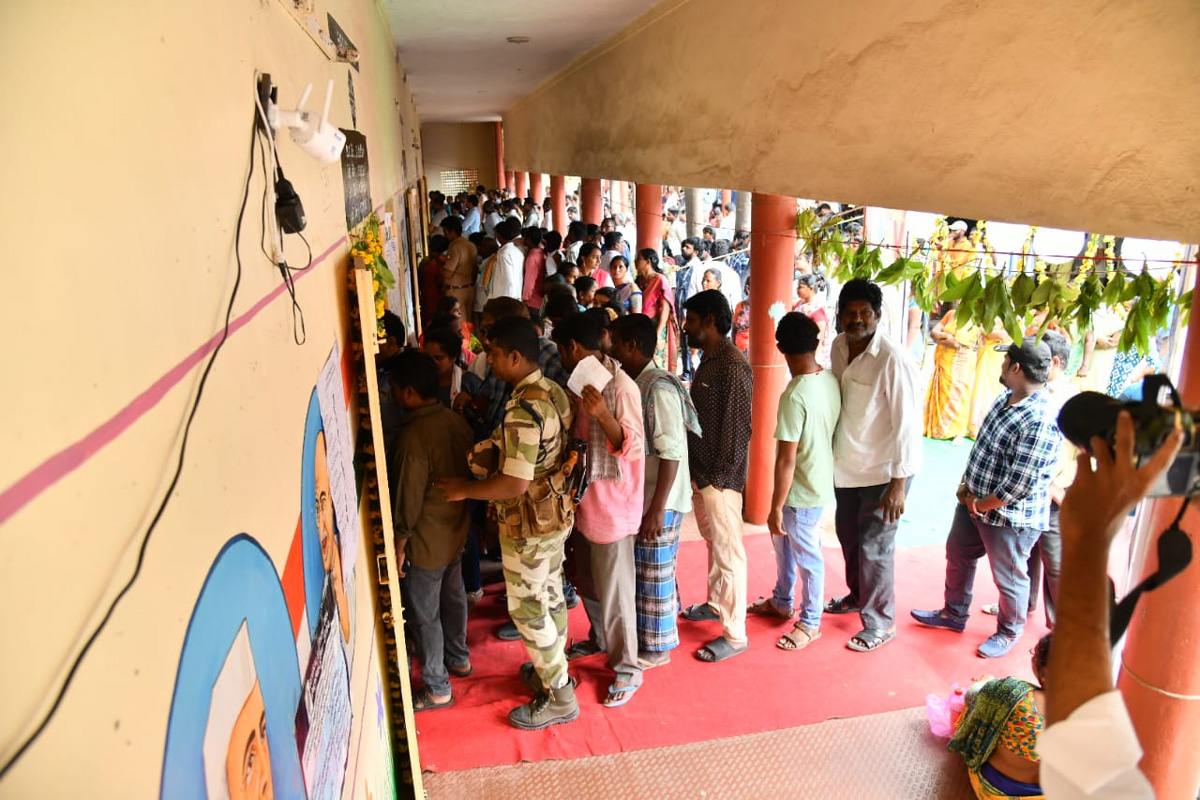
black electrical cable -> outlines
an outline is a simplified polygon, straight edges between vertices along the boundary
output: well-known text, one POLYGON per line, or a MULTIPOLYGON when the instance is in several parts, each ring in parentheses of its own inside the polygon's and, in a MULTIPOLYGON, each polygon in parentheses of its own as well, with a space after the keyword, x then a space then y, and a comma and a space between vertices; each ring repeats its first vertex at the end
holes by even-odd
MULTIPOLYGON (((296 297, 294 279, 291 273, 295 271, 302 271, 291 267, 285 261, 281 261, 278 265, 292 304, 293 322, 293 334, 294 342, 298 345, 303 345, 306 340, 306 332, 303 313, 296 297)), ((302 234, 297 233, 305 244, 308 251, 308 262, 304 270, 312 265, 312 254, 311 247, 302 234)))
MULTIPOLYGON (((294 283, 291 273, 297 270, 288 265, 284 256, 280 252, 280 259, 277 263, 266 248, 266 238, 268 230, 269 196, 270 181, 274 180, 268 168, 266 146, 262 143, 267 134, 261 132, 258 138, 259 151, 264 167, 265 176, 261 212, 262 234, 260 238, 260 248, 264 256, 278 268, 292 304, 293 324, 293 339, 296 345, 303 345, 306 341, 306 331, 302 309, 297 300, 294 283)), ((272 140, 271 143, 272 162, 278 164, 278 157, 272 140)), ((309 259, 307 266, 311 266, 312 258, 311 248, 301 234, 309 253, 309 259)))
POLYGON ((235 240, 236 277, 227 306, 222 336, 211 353, 199 380, 194 400, 185 424, 175 471, 166 492, 143 537, 138 553, 135 568, 127 581, 111 603, 99 624, 91 634, 74 660, 50 708, 43 719, 12 757, 0 769, 0 781, 42 734, 59 708, 83 660, 110 620, 117 606, 139 577, 150 538, 162 517, 181 476, 189 434, 208 378, 217 357, 228 338, 233 308, 239 289, 242 272, 240 253, 240 235, 255 163, 254 148, 257 126, 257 118, 252 128, 250 147, 250 164, 245 183, 243 196, 236 227, 235 240))

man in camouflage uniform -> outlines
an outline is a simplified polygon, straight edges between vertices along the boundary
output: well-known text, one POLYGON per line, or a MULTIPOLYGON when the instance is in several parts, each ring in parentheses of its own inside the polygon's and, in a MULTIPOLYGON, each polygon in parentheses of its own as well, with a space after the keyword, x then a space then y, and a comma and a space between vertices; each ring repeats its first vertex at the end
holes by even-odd
MULTIPOLYGON (((566 654, 567 612, 562 590, 562 567, 565 542, 571 529, 573 514, 556 518, 551 525, 536 523, 530 509, 530 497, 543 495, 550 476, 560 471, 572 416, 569 402, 562 388, 545 378, 538 368, 539 341, 535 327, 528 319, 515 317, 496 322, 489 334, 489 356, 494 373, 514 388, 501 425, 479 448, 498 451, 498 468, 483 480, 445 479, 440 484, 449 500, 476 499, 494 502, 500 527, 500 540, 509 611, 532 661, 521 668, 521 678, 536 694, 532 701, 511 711, 509 721, 519 729, 534 730, 574 720, 579 714, 572 681, 568 678, 566 654)), ((475 456, 473 466, 478 469, 484 460, 475 456)))

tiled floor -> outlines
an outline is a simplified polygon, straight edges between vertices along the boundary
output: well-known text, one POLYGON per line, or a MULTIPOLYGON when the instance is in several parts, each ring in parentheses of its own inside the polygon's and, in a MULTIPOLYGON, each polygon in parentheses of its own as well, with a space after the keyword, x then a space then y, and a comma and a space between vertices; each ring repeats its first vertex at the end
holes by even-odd
POLYGON ((426 794, 434 800, 469 800, 475 798, 525 800, 643 798, 729 798, 735 800, 766 798, 802 798, 806 800, 847 800, 891 798, 898 800, 969 800, 973 797, 962 760, 946 751, 945 742, 930 735, 923 707, 851 719, 831 720, 814 725, 679 746, 565 761, 550 761, 423 775, 426 794))

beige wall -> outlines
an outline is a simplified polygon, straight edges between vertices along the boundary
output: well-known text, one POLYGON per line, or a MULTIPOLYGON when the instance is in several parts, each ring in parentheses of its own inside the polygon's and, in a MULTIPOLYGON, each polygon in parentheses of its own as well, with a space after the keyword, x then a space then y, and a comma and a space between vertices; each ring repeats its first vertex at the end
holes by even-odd
POLYGON ((495 126, 493 122, 479 123, 430 123, 420 126, 425 169, 430 189, 442 189, 440 173, 444 170, 475 169, 479 171, 479 181, 490 188, 497 185, 497 166, 495 140, 495 126))
POLYGON ((1079 0, 966 3, 947 0, 862 4, 788 0, 732 3, 727 0, 667 0, 515 105, 503 116, 509 168, 691 186, 713 186, 1153 238, 1194 241, 1200 236, 1200 107, 1195 100, 1200 77, 1200 6, 1191 0, 1114 3, 1079 0))
MULTIPOLYGON (((247 169, 255 69, 271 73, 286 107, 311 80, 318 108, 326 79, 334 79, 333 123, 350 128, 345 64, 330 62, 276 0, 217 0, 202 4, 88 1, 9 4, 0 27, 0 92, 7 108, 0 129, 0 236, 5 264, 0 316, 8 432, 0 461, 0 491, 6 491, 46 460, 96 431, 219 330, 234 277, 234 230, 247 169)), ((332 345, 344 336, 346 249, 341 167, 317 163, 288 141, 280 141, 279 155, 308 212, 307 238, 316 254, 334 246, 333 255, 296 285, 308 332, 306 345, 293 344, 291 304, 278 298, 229 339, 215 364, 196 417, 180 483, 148 546, 141 575, 86 658, 54 720, 0 786, 0 797, 157 797, 166 728, 180 650, 198 592, 222 543, 242 531, 258 539, 282 573, 300 513, 300 454, 309 394, 332 345)), ((201 371, 194 368, 135 423, 17 511, 0 528, 0 595, 4 602, 0 677, 0 750, 6 758, 44 708, 64 668, 133 566, 135 551, 174 466, 182 425, 201 371)), ((377 205, 419 177, 418 151, 407 150, 419 121, 382 16, 372 0, 318 0, 318 11, 332 12, 362 52, 362 72, 355 72, 359 130, 367 136, 373 202, 377 205)), ((252 184, 241 246, 243 267, 235 318, 279 286, 280 274, 259 252, 261 172, 252 184)), ((356 738, 365 697, 373 627, 371 580, 359 578, 352 687, 356 738)), ((290 236, 286 253, 293 266, 305 265, 305 245, 290 236)), ((378 749, 356 766, 360 777, 382 768, 378 749)), ((344 797, 366 796, 347 776, 344 797)))

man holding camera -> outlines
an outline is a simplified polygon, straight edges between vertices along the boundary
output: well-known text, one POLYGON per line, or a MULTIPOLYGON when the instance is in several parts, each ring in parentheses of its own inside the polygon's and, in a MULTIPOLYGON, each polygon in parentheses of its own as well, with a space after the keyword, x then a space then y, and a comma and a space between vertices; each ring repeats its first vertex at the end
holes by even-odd
POLYGON ((1007 352, 999 380, 1008 390, 996 400, 981 426, 957 494, 958 504, 947 542, 947 569, 944 608, 930 611, 912 610, 912 617, 923 625, 963 632, 969 613, 977 560, 987 554, 1000 595, 997 631, 980 645, 976 654, 987 659, 1005 656, 1022 634, 1028 612, 1029 589, 1028 562, 1031 550, 1049 524, 1050 499, 1049 487, 1061 440, 1044 390, 1052 360, 1051 348, 1030 335, 1022 343, 1003 346, 1007 352))

